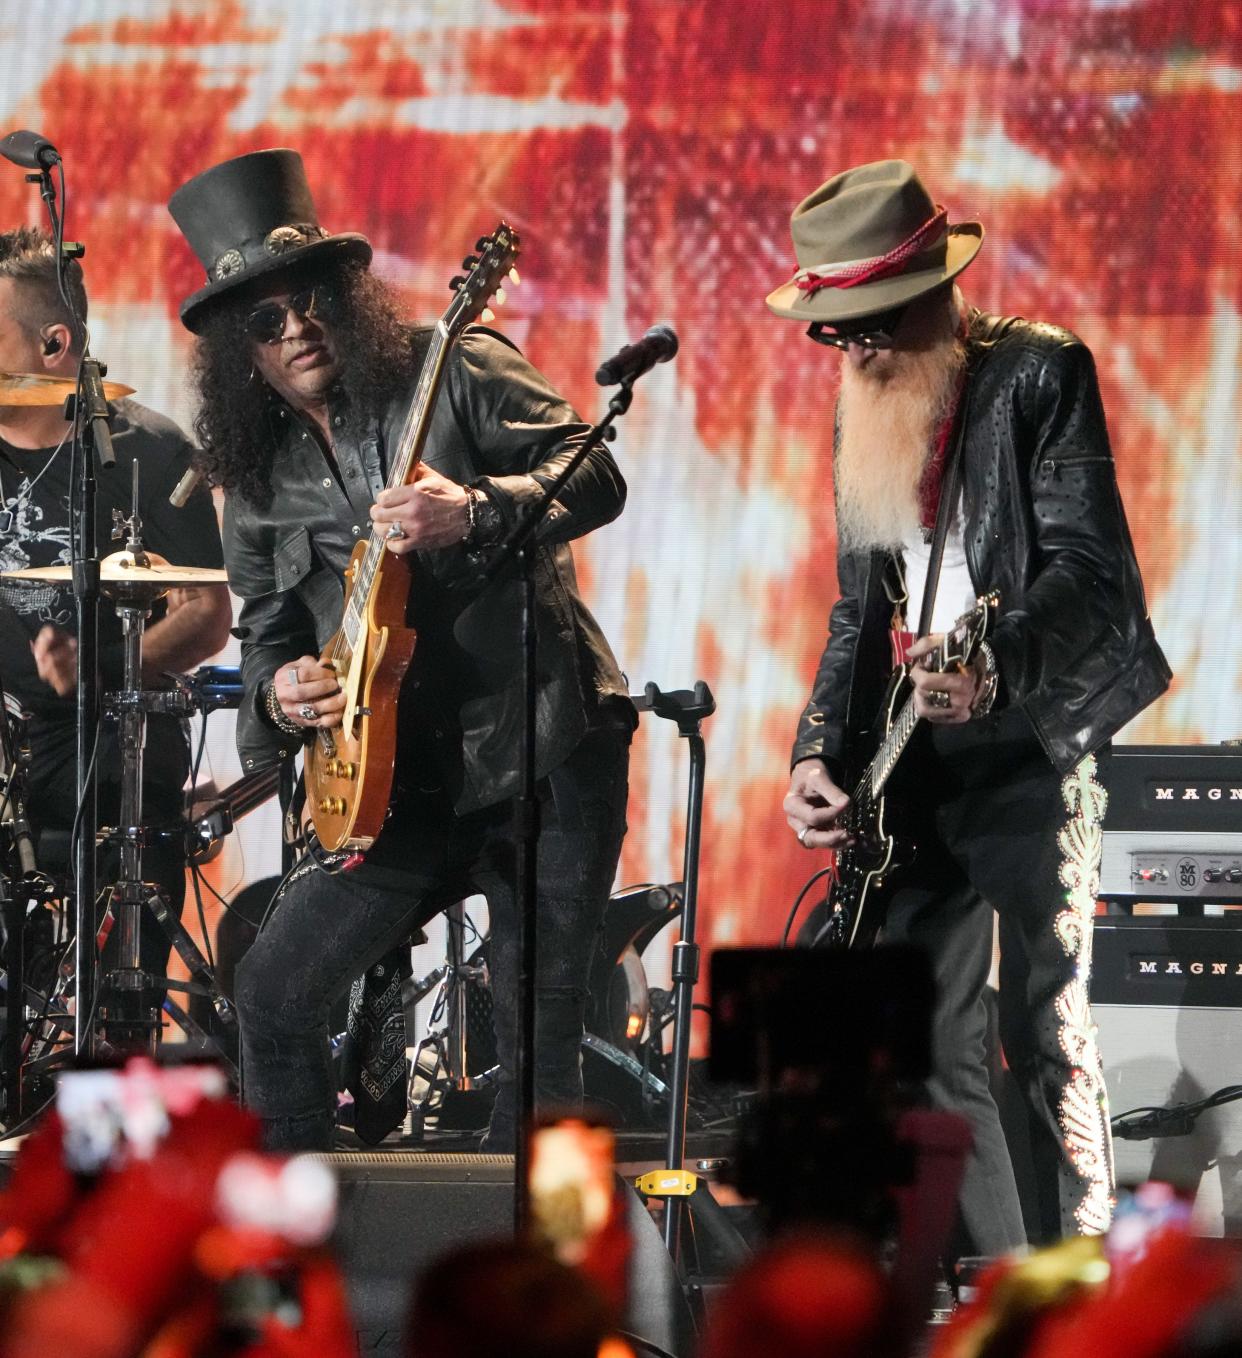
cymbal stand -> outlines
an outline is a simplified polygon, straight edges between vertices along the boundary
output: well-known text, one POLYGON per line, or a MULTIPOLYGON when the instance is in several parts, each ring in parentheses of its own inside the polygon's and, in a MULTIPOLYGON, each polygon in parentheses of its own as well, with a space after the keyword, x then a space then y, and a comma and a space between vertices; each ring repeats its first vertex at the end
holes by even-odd
POLYGON ((425 994, 434 984, 440 986, 433 1012, 445 1014, 445 1027, 428 1033, 420 1042, 411 1065, 409 1104, 414 1135, 420 1135, 436 1094, 470 1092, 490 1083, 493 1071, 477 1076, 470 1075, 467 1045, 468 986, 483 982, 483 965, 471 965, 467 962, 465 941, 467 922, 464 902, 458 901, 445 910, 446 948, 445 962, 420 984, 418 989, 425 994), (421 1058, 426 1051, 432 1052, 434 1063, 429 1072, 421 1068, 421 1058), (420 1098, 413 1097, 415 1081, 427 1080, 420 1098))
MULTIPOLYGON (((157 886, 143 881, 142 852, 150 833, 143 825, 143 756, 147 711, 169 711, 169 696, 188 712, 185 694, 147 693, 142 690, 142 641, 151 606, 168 587, 145 581, 109 582, 104 586, 121 621, 123 640, 123 690, 108 696, 109 713, 117 716, 121 754, 120 845, 120 878, 112 891, 112 909, 117 931, 117 963, 102 979, 99 1012, 100 1037, 111 1049, 155 1051, 161 1026, 159 992, 170 990, 207 996, 223 1024, 236 1024, 231 1006, 219 991, 207 962, 157 886), (144 909, 152 911, 194 979, 187 983, 150 975, 141 968, 140 927, 144 909)), ((137 491, 138 465, 135 461, 133 513, 128 519, 118 515, 113 538, 124 536, 122 529, 128 529, 126 551, 132 554, 136 567, 150 564, 142 546, 137 491)), ((192 1037, 207 1038, 181 1006, 170 998, 163 1003, 177 1023, 192 1037)), ((221 1049, 227 1063, 233 1067, 232 1058, 221 1049)))

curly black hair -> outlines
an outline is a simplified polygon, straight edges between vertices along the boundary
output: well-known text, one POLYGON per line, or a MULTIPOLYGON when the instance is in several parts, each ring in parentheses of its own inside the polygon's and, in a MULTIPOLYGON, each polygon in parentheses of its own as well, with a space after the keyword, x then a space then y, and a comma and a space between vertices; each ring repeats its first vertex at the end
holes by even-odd
MULTIPOLYGON (((220 301, 204 319, 194 353, 192 376, 199 406, 193 424, 199 447, 193 462, 211 484, 219 486, 228 494, 238 494, 259 509, 266 509, 272 502, 271 467, 284 427, 274 416, 281 400, 255 371, 242 322, 255 301, 251 295, 242 294, 220 301)), ((355 261, 318 267, 310 276, 305 270, 290 270, 291 286, 295 288, 310 280, 327 285, 333 295, 331 325, 340 364, 339 386, 345 398, 344 407, 350 419, 366 420, 381 411, 390 401, 408 392, 416 370, 408 325, 399 316, 394 292, 355 261)))

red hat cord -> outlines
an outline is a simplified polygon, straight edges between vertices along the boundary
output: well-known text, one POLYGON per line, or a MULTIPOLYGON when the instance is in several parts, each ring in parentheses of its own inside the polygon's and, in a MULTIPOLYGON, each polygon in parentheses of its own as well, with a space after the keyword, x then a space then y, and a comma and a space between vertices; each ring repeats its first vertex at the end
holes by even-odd
POLYGON ((890 277, 901 272, 905 263, 924 248, 945 226, 947 221, 947 209, 937 203, 937 211, 930 219, 907 238, 884 255, 838 265, 833 273, 820 274, 809 268, 796 270, 794 277, 795 286, 810 295, 825 287, 848 288, 890 277))

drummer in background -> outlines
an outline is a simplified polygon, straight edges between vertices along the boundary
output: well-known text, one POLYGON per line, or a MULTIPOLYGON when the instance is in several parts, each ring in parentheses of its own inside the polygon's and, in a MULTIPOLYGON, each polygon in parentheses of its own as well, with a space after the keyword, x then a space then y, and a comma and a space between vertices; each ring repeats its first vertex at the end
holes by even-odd
MULTIPOLYGON (((75 730, 76 610, 70 587, 17 588, 0 579, 0 675, 6 692, 30 713, 29 816, 37 836, 47 829, 71 829, 76 803, 75 730)), ((116 464, 97 479, 97 540, 101 556, 118 549, 111 537, 113 508, 131 513, 133 462, 138 461, 143 545, 178 566, 221 567, 222 553, 214 507, 207 489, 196 490, 182 510, 171 507, 168 497, 188 466, 190 443, 175 423, 127 398, 115 403, 112 425, 116 464)), ((0 375, 0 572, 70 562, 71 424, 64 419, 62 392, 51 405, 10 404, 0 375)), ((75 380, 84 339, 58 291, 53 244, 46 235, 29 227, 0 233, 0 373, 26 373, 75 380)), ((232 614, 226 585, 174 590, 154 606, 143 642, 143 684, 156 683, 164 671, 186 671, 219 652, 226 643, 232 614)), ((179 819, 189 763, 187 738, 179 720, 154 715, 148 719, 144 764, 144 817, 149 825, 179 819)), ((179 916, 184 896, 184 856, 181 846, 159 840, 144 851, 144 877, 160 884, 179 916)), ((120 757, 114 723, 104 723, 98 753, 101 822, 115 825, 120 803, 120 757)), ((105 691, 122 687, 122 644, 120 622, 105 598, 99 606, 100 680, 105 691)), ((163 974, 169 945, 149 911, 142 922, 143 969, 163 974)), ((82 267, 74 260, 68 264, 67 288, 83 323, 88 312, 82 267)), ((65 868, 40 856, 40 868, 55 871, 65 868)))

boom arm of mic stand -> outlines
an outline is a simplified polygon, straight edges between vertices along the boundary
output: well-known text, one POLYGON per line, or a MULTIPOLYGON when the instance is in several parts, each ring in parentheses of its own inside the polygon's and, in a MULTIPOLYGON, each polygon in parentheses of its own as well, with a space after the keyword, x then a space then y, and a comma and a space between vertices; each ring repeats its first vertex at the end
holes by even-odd
POLYGON ((530 503, 495 549, 495 556, 481 573, 482 582, 489 584, 514 562, 534 535, 540 523, 547 515, 560 492, 589 453, 615 435, 615 420, 628 411, 633 399, 633 380, 621 384, 609 403, 607 414, 591 430, 568 462, 546 488, 542 497, 530 503))

